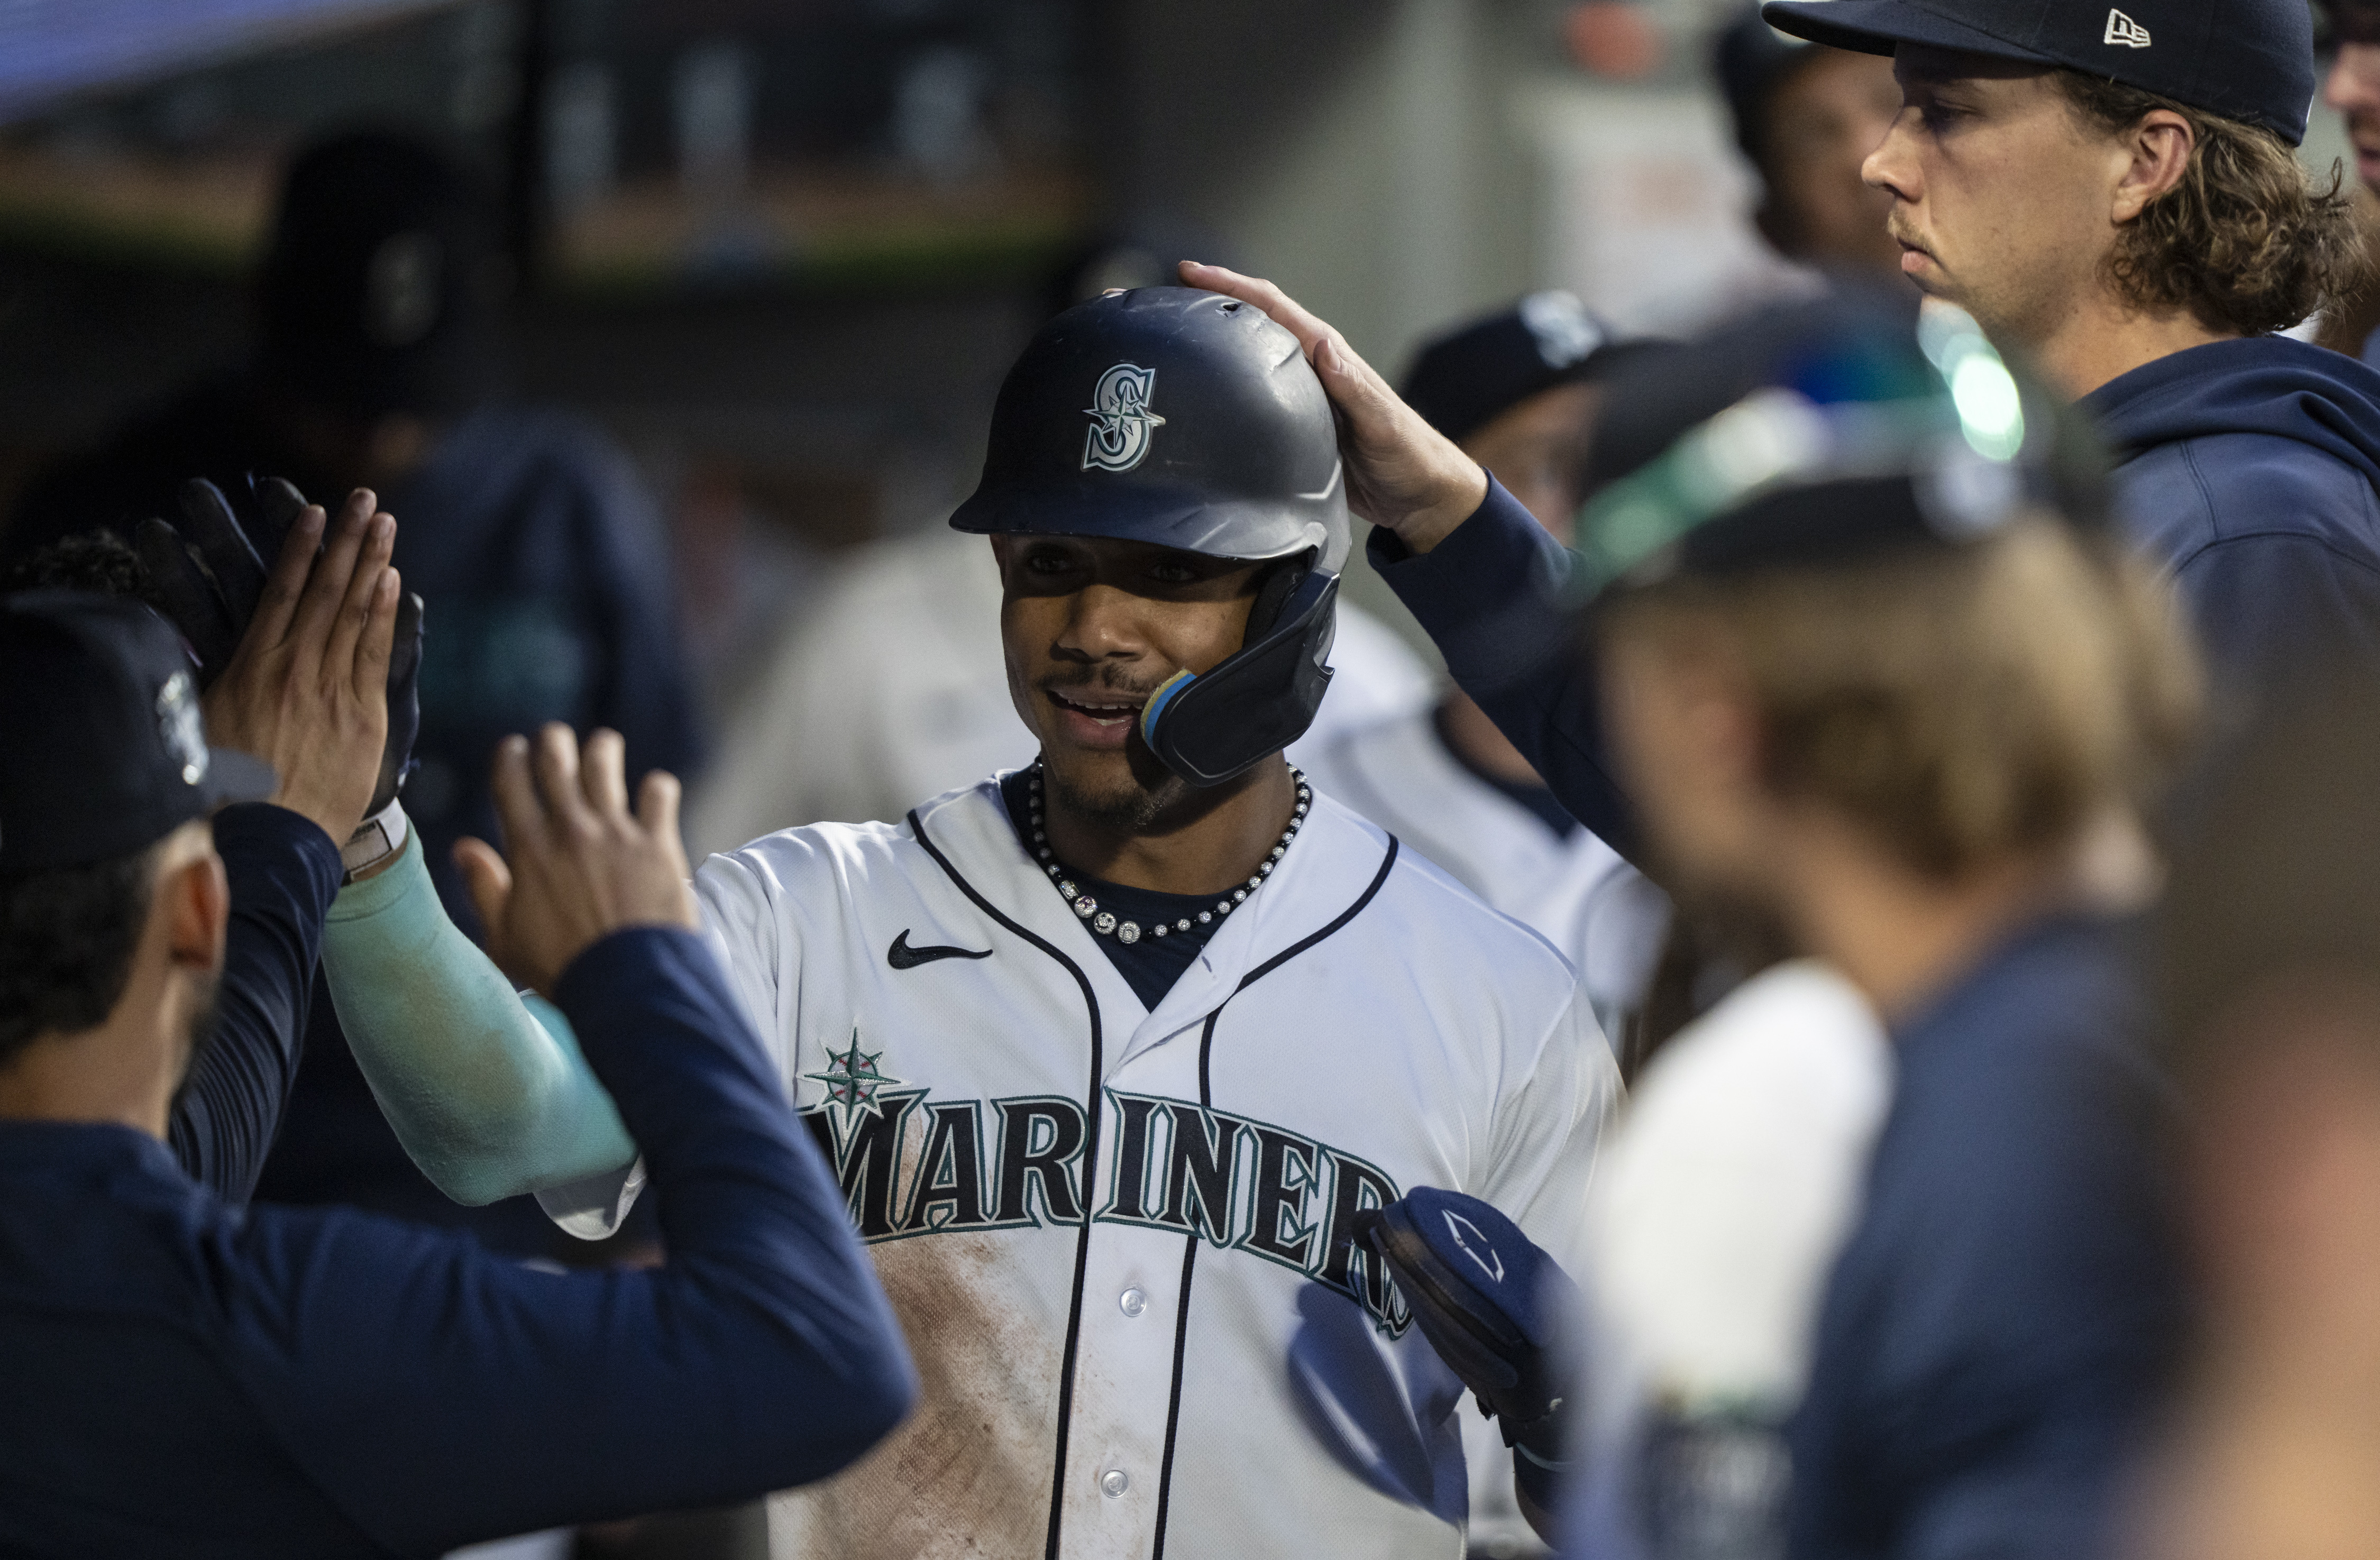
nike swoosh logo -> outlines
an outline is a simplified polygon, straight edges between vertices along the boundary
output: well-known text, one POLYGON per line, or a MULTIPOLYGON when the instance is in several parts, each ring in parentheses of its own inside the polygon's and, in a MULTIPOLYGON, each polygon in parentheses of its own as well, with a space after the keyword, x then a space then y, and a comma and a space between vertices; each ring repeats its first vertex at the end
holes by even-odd
POLYGON ((936 961, 953 958, 978 960, 990 957, 992 949, 973 950, 953 946, 937 946, 911 947, 908 941, 909 932, 905 928, 888 948, 887 961, 893 970, 909 970, 936 961))

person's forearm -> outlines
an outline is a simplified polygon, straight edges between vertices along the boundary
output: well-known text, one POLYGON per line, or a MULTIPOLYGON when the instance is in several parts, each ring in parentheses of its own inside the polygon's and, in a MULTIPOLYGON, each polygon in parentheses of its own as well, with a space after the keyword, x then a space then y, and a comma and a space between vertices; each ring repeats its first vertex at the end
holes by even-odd
POLYGON ((641 925, 601 937, 561 973, 555 995, 647 1152, 660 1197, 667 1261, 654 1269, 547 1274, 403 1227, 357 1219, 307 1225, 260 1245, 259 1254, 305 1276, 305 1326, 275 1314, 248 1364, 259 1400, 273 1407, 280 1438, 355 1522, 395 1554, 432 1554, 503 1534, 665 1509, 730 1504, 827 1475, 857 1459, 900 1421, 917 1390, 901 1334, 848 1217, 840 1188, 790 1111, 759 1044, 705 943, 688 929, 641 925))
POLYGON ((506 978, 449 919, 429 878, 417 829, 398 861, 378 877, 346 888, 331 910, 323 945, 324 968, 342 1028, 377 1100, 409 1155, 440 1189, 459 1202, 474 1205, 625 1167, 637 1152, 612 1102, 588 1067, 565 1022, 532 1013, 506 978))
POLYGON ((1492 481, 1478 510, 1425 555, 1414 555, 1390 533, 1375 529, 1367 547, 1370 561, 1445 656, 1450 673, 1531 763, 1566 809, 1624 856, 1636 861, 1635 815, 1610 769, 1603 738, 1597 673, 1576 609, 1565 597, 1572 561, 1517 501, 1492 481))
POLYGON ((226 808, 214 820, 214 840, 228 879, 232 913, 226 934, 215 1034, 199 1053, 169 1123, 169 1142, 183 1168, 230 1203, 245 1203, 250 1196, 294 1080, 325 912, 337 888, 341 870, 336 847, 320 828, 289 810, 260 804, 226 808))

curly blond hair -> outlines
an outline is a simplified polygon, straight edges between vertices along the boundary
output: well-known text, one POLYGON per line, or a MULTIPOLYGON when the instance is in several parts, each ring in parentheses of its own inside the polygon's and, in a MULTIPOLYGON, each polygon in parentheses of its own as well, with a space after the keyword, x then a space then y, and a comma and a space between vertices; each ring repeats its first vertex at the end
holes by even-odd
POLYGON ((2325 187, 2308 173, 2286 141, 2268 129, 2205 113, 2137 88, 2067 70, 2058 73, 2069 104, 2085 125, 2109 136, 2124 134, 2155 109, 2169 110, 2190 123, 2195 142, 2182 180, 2121 229, 2104 267, 2107 280, 2131 307, 2146 309, 2186 308, 2209 328, 2259 335, 2285 330, 2361 290, 2368 265, 2341 168, 2335 163, 2325 187))

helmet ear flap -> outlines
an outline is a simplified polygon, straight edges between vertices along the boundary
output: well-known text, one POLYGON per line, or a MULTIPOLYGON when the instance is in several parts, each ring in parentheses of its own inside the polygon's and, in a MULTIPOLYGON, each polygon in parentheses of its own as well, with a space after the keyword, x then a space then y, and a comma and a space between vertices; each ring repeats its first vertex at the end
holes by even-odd
POLYGON ((1278 626, 1284 607, 1311 571, 1315 555, 1312 550, 1273 564, 1263 576, 1248 618, 1243 645, 1254 645, 1278 626))

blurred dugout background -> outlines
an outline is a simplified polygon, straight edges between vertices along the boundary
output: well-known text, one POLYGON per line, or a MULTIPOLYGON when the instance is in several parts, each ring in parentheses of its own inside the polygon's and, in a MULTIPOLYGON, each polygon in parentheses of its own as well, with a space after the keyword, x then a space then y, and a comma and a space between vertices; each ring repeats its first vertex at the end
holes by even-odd
MULTIPOLYGON (((419 127, 465 148, 505 190, 514 268, 512 388, 597 417, 633 452, 672 522, 687 634, 715 724, 735 720, 740 673, 841 549, 933 525, 967 489, 998 377, 1025 334, 1074 282, 1124 281, 1185 253, 1281 278, 1392 374, 1433 327, 1536 287, 1568 286, 1623 327, 1675 332, 1787 283, 1743 218, 1750 187, 1704 73, 1704 39, 1734 7, 1713 0, 17 0, 0 6, 0 513, 32 470, 244 349, 249 329, 242 277, 262 241, 280 165, 305 139, 358 122, 419 127), (1085 258, 1122 240, 1123 267, 1087 276, 1085 258)), ((2324 167, 2342 143, 2325 120, 2307 146, 2324 167)), ((1357 599, 1396 619, 1384 589, 1356 579, 1357 599)))

